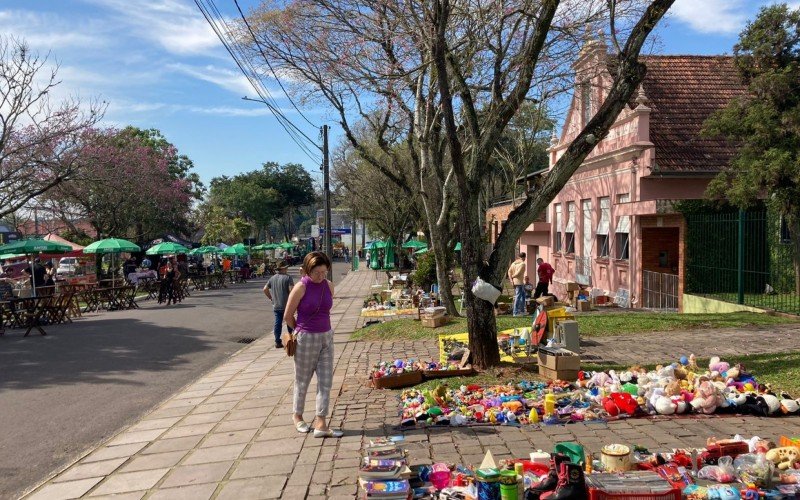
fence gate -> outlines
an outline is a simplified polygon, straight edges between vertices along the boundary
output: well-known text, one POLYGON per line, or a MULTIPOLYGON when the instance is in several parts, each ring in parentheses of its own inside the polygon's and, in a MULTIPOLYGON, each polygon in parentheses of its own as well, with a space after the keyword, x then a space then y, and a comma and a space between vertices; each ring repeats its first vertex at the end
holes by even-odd
POLYGON ((648 271, 643 271, 643 307, 657 309, 678 309, 678 275, 648 271))

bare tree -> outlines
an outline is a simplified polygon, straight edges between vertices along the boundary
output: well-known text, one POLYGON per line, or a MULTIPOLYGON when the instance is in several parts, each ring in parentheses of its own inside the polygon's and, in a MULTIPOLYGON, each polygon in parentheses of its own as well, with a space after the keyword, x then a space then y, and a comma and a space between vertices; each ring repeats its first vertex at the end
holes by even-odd
POLYGON ((0 37, 0 218, 10 214, 23 207, 31 200, 39 196, 73 176, 77 170, 77 153, 84 134, 103 117, 104 103, 91 102, 85 110, 79 99, 69 99, 57 104, 51 103, 51 93, 61 82, 57 78, 57 67, 46 69, 47 58, 31 52, 26 42, 8 37, 0 37))
MULTIPOLYGON (((430 41, 430 54, 437 71, 443 116, 459 197, 469 207, 477 205, 475 195, 492 165, 491 161, 503 132, 531 92, 538 68, 551 62, 546 41, 560 24, 559 0, 545 0, 528 4, 527 9, 499 9, 493 4, 477 1, 452 3, 448 0, 435 0, 426 11, 425 35, 430 41), (476 58, 485 59, 485 71, 474 71, 469 63, 476 58)), ((481 278, 499 288, 520 236, 527 226, 541 213, 564 186, 586 157, 605 136, 644 78, 646 67, 637 60, 647 37, 675 0, 652 0, 635 22, 624 45, 609 66, 613 79, 602 104, 536 189, 528 193, 524 201, 512 211, 488 258, 483 255, 483 218, 477 209, 459 211, 465 281, 481 278)), ((499 364, 499 354, 496 344, 496 325, 492 304, 476 298, 469 289, 465 296, 470 344, 477 365, 483 367, 499 364)), ((612 28, 619 19, 617 10, 608 12, 612 28)))
MULTIPOLYGON (((368 162, 407 193, 416 186, 360 145, 348 126, 352 116, 373 120, 375 131, 384 131, 402 115, 409 122, 406 140, 414 156, 419 186, 435 249, 445 258, 449 248, 441 242, 440 221, 456 222, 461 238, 465 285, 480 277, 499 287, 521 233, 543 211, 599 141, 603 139, 645 75, 645 67, 637 60, 645 41, 674 0, 497 0, 372 1, 364 0, 294 0, 267 3, 252 15, 262 54, 278 66, 279 74, 295 84, 295 92, 305 100, 320 99, 334 107, 347 137, 368 162), (510 123, 528 101, 545 105, 550 98, 574 86, 574 62, 582 44, 605 23, 619 51, 609 65, 612 76, 604 103, 534 192, 528 193, 510 216, 501 235, 487 256, 484 250, 485 201, 480 200, 485 182, 492 177, 504 155, 501 141, 510 123)), ((479 368, 499 363, 493 305, 475 298, 467 288, 466 301, 471 350, 479 368)), ((375 140, 387 150, 392 147, 380 133, 375 140)))

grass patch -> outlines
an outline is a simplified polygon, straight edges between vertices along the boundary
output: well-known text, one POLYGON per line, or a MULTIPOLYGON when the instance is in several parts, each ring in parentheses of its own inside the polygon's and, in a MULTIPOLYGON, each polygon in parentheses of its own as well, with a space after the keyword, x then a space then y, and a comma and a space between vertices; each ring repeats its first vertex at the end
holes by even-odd
MULTIPOLYGON (((722 359, 732 364, 742 363, 748 371, 753 374, 758 382, 770 384, 777 393, 785 391, 795 398, 800 397, 800 350, 781 353, 737 356, 722 359)), ((477 384, 487 386, 501 384, 515 383, 524 380, 539 379, 536 367, 529 365, 518 365, 510 363, 504 363, 499 366, 468 377, 457 377, 427 381, 414 387, 420 389, 432 389, 445 382, 451 387, 458 387, 462 385, 477 384)), ((596 365, 584 363, 581 369, 589 371, 625 370, 629 367, 625 365, 596 365)), ((698 359, 698 366, 707 366, 708 359, 698 359)), ((650 370, 657 365, 643 365, 650 370)))
MULTIPOLYGON (((735 328, 793 323, 798 320, 764 314, 747 312, 707 314, 649 313, 627 312, 629 313, 603 313, 579 315, 577 319, 581 335, 587 337, 606 336, 623 334, 701 329, 735 328)), ((420 322, 410 319, 391 320, 358 330, 351 335, 352 340, 372 341, 389 340, 415 340, 436 339, 439 334, 461 333, 467 331, 466 318, 460 317, 451 320, 447 325, 434 329, 422 327, 420 322)), ((498 330, 531 326, 531 317, 515 317, 507 315, 497 317, 498 330)))

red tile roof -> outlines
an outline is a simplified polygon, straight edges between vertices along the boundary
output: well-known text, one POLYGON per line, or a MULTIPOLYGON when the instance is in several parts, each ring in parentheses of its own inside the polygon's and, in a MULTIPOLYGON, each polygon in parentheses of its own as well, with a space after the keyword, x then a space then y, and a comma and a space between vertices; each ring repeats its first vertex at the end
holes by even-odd
POLYGON ((653 109, 650 116, 650 138, 656 149, 654 173, 681 173, 698 174, 716 172, 728 164, 736 150, 735 144, 724 140, 701 137, 700 131, 705 120, 715 111, 725 106, 731 99, 746 94, 747 90, 741 81, 731 56, 692 56, 680 55, 676 56, 649 56, 641 58, 648 68, 643 85, 646 96, 651 100, 648 106, 653 109))

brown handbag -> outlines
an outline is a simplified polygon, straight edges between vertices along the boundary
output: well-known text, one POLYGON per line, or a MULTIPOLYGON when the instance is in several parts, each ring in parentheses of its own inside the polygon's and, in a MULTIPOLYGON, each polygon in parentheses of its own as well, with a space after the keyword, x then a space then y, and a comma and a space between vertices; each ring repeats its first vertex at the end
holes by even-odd
POLYGON ((296 334, 293 332, 290 333, 288 332, 282 335, 283 339, 282 339, 285 349, 286 355, 290 357, 294 356, 296 350, 297 344, 296 334))
MULTIPOLYGON (((292 357, 295 355, 296 350, 297 346, 297 342, 296 331, 293 331, 282 334, 282 340, 287 356, 292 357)), ((315 317, 318 313, 321 307, 321 303, 324 292, 324 289, 322 289, 319 300, 317 309, 311 318, 315 317)))

